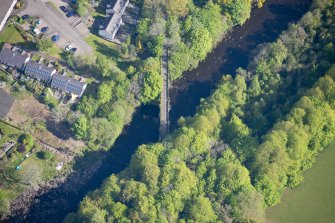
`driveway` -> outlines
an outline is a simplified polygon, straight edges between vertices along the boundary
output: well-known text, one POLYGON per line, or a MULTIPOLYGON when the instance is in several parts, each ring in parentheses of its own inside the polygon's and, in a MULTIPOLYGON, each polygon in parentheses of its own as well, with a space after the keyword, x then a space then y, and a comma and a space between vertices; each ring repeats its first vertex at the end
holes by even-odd
POLYGON ((18 14, 21 16, 27 14, 41 18, 43 22, 45 22, 49 27, 51 32, 54 32, 60 34, 61 38, 56 44, 63 48, 69 43, 74 47, 78 49, 77 53, 81 55, 85 55, 92 53, 92 49, 90 45, 83 40, 83 38, 78 31, 67 22, 64 17, 60 13, 56 13, 47 6, 46 3, 40 0, 29 0, 28 7, 23 11, 18 14))

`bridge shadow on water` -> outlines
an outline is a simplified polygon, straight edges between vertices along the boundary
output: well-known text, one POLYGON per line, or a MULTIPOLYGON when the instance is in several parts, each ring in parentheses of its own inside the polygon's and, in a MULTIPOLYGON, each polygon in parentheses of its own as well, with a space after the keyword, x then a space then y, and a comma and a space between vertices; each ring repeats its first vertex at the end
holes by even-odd
POLYGON ((87 193, 100 187, 104 180, 111 175, 118 173, 127 167, 132 155, 139 145, 157 141, 159 136, 159 110, 158 106, 146 105, 139 108, 134 115, 132 122, 124 129, 123 134, 119 137, 110 151, 96 151, 87 153, 84 157, 80 158, 75 161, 74 168, 77 172, 66 178, 65 182, 43 194, 35 198, 35 202, 30 208, 27 217, 17 216, 8 220, 11 222, 39 222, 43 223, 62 222, 68 213, 76 211, 79 203, 87 193), (100 157, 105 157, 100 167, 95 172, 90 171, 100 157))

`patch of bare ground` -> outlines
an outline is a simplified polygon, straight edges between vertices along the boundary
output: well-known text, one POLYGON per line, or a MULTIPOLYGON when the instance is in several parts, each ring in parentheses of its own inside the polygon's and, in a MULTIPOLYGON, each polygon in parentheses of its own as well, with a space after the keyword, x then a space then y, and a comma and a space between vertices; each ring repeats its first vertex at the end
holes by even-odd
POLYGON ((26 95, 23 99, 15 101, 8 115, 10 121, 17 126, 32 134, 36 138, 45 142, 54 147, 64 149, 68 151, 73 154, 79 153, 85 145, 83 141, 73 139, 69 131, 70 127, 65 124, 62 121, 68 111, 65 107, 58 111, 50 111, 48 107, 37 100, 34 96, 30 95, 26 95))

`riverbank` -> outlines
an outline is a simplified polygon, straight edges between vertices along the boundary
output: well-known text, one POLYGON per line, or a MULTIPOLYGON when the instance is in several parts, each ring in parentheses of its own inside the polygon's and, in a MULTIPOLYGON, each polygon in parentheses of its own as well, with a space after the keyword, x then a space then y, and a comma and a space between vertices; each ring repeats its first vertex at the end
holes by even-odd
POLYGON ((285 193, 280 204, 268 209, 266 213, 267 223, 305 223, 314 222, 331 223, 335 222, 335 195, 334 191, 335 185, 335 171, 334 167, 335 153, 335 142, 333 142, 324 152, 320 154, 312 168, 308 170, 304 176, 304 181, 296 189, 288 189, 285 193))
MULTIPOLYGON (((52 222, 60 222, 64 217, 68 213, 76 210, 79 203, 88 192, 100 187, 104 179, 112 174, 122 171, 128 164, 131 156, 139 144, 158 141, 158 114, 152 114, 149 110, 149 114, 140 113, 140 122, 134 121, 125 130, 129 132, 119 137, 113 149, 112 148, 108 157, 90 180, 83 185, 78 186, 75 193, 71 193, 67 194, 62 192, 62 184, 42 195, 36 197, 37 202, 30 208, 26 221, 31 222, 43 222, 52 219, 52 222)), ((218 46, 216 51, 221 52, 222 47, 230 51, 233 42, 236 46, 234 50, 241 51, 250 55, 249 51, 257 47, 258 41, 249 41, 253 38, 257 39, 261 36, 260 40, 266 40, 270 41, 276 38, 279 33, 286 28, 289 22, 297 20, 308 8, 308 3, 306 7, 301 7, 301 1, 296 0, 292 2, 287 0, 277 2, 273 0, 269 0, 263 9, 256 9, 253 13, 252 17, 246 25, 238 27, 231 32, 229 36, 229 41, 225 40, 218 46), (247 52, 241 48, 241 44, 245 42, 249 44, 247 52), (259 29, 253 28, 247 26, 256 22, 259 26, 259 29), (245 37, 242 39, 240 33, 245 33, 245 37), (270 12, 271 16, 265 16, 270 12), (294 9, 290 10, 291 5, 294 9), (272 24, 278 24, 273 27, 272 24), (256 16, 257 20, 253 21, 256 16), (280 27, 276 26, 280 23, 280 27)), ((177 106, 172 108, 172 112, 177 119, 182 115, 194 112, 197 105, 199 104, 200 98, 208 96, 210 92, 215 86, 215 81, 212 76, 208 76, 210 83, 205 81, 200 83, 204 86, 197 88, 197 81, 191 78, 185 80, 190 86, 194 84, 196 93, 182 88, 177 93, 177 98, 184 97, 182 100, 176 100, 177 106), (193 104, 186 103, 182 110, 178 110, 179 106, 184 100, 194 102, 193 104)), ((223 70, 213 74, 220 76, 241 66, 242 57, 236 55, 225 50, 226 55, 219 58, 220 60, 216 63, 230 62, 226 64, 218 64, 218 67, 223 66, 223 70)), ((215 62, 210 56, 200 65, 199 69, 212 68, 215 62)), ((12 222, 20 222, 18 218, 13 217, 12 222)), ((210 75, 209 71, 202 74, 205 75, 210 75)), ((148 108, 153 110, 158 108, 148 108)))
POLYGON ((254 9, 249 20, 242 26, 235 27, 228 33, 220 44, 208 55, 204 61, 200 62, 198 67, 191 71, 186 72, 181 78, 173 81, 170 92, 171 112, 170 110, 170 129, 171 131, 177 127, 177 121, 180 116, 191 116, 195 114, 196 108, 199 104, 201 98, 207 98, 220 80, 222 75, 235 73, 235 70, 240 67, 245 68, 256 49, 257 45, 276 40, 278 36, 282 31, 286 30, 290 23, 299 20, 303 14, 307 12, 312 0, 303 1, 299 0, 281 0, 277 1, 271 0, 267 0, 262 8, 254 9))
POLYGON ((12 209, 13 213, 10 217, 9 222, 61 222, 69 212, 76 211, 79 202, 86 196, 88 192, 92 191, 100 187, 103 181, 112 174, 122 171, 129 163, 131 156, 139 145, 147 143, 158 141, 159 118, 158 117, 159 111, 157 106, 148 105, 140 107, 134 115, 132 122, 124 128, 122 135, 116 141, 113 148, 109 151, 93 151, 78 159, 74 163, 73 167, 74 171, 67 175, 68 177, 63 176, 55 179, 52 183, 45 185, 36 191, 30 190, 12 203, 12 209))

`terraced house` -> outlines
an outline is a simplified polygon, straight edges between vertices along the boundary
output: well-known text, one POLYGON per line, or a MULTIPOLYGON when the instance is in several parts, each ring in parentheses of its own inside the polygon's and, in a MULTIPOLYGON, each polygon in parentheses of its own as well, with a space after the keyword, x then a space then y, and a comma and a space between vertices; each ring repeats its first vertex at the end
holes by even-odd
POLYGON ((47 83, 50 83, 53 76, 56 72, 56 70, 54 67, 43 65, 45 64, 40 64, 34 61, 30 61, 26 64, 25 73, 26 75, 34 78, 47 83))
POLYGON ((79 96, 80 97, 81 97, 85 90, 87 86, 87 84, 78 80, 56 73, 52 78, 51 87, 58 89, 59 89, 68 93, 74 94, 79 96))
POLYGON ((105 21, 100 25, 99 30, 99 35, 104 38, 110 41, 113 41, 122 23, 122 16, 126 9, 129 3, 129 0, 112 0, 107 4, 105 21))
POLYGON ((19 70, 23 71, 25 67, 27 62, 30 61, 31 57, 31 54, 25 51, 6 43, 3 47, 0 53, 0 63, 1 63, 7 66, 12 67, 19 70))

